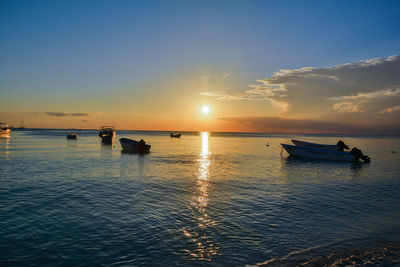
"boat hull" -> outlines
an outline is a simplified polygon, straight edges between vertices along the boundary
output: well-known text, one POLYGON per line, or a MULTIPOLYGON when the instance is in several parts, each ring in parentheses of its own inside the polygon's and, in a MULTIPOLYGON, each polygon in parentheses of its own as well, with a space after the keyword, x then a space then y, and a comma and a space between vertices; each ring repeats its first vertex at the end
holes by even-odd
POLYGON ((67 139, 72 139, 76 140, 78 138, 78 134, 72 133, 68 134, 67 135, 67 139))
POLYGON ((348 162, 353 162, 355 161, 355 157, 354 155, 349 153, 350 152, 334 151, 325 149, 310 147, 300 146, 296 146, 284 144, 281 144, 283 148, 287 151, 289 155, 297 157, 312 158, 314 159, 329 160, 348 162))
POLYGON ((150 151, 151 145, 147 145, 147 143, 144 147, 140 147, 138 142, 134 140, 125 138, 122 138, 119 140, 121 145, 122 149, 123 152, 132 153, 147 153, 150 151))
POLYGON ((115 134, 116 134, 114 126, 102 126, 100 131, 99 133, 99 137, 102 139, 102 143, 105 144, 112 144, 114 141, 115 134))
POLYGON ((103 145, 104 144, 112 144, 114 140, 114 135, 104 134, 101 137, 103 145))

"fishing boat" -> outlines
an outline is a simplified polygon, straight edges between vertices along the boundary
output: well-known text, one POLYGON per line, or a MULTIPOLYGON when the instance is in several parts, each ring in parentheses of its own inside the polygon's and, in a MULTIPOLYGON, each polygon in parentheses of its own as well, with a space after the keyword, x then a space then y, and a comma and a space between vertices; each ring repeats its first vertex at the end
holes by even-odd
POLYGON ((26 128, 23 123, 23 119, 21 122, 21 126, 17 128, 20 130, 25 130, 26 128))
POLYGON ((0 137, 10 137, 11 131, 10 127, 5 123, 1 123, 0 121, 0 137))
POLYGON ((170 133, 170 137, 173 138, 180 138, 181 136, 181 134, 178 134, 170 133))
POLYGON ((76 133, 68 133, 67 135, 67 139, 75 139, 75 141, 78 137, 78 134, 76 133))
POLYGON ((326 160, 331 160, 349 162, 358 162, 361 158, 365 162, 369 162, 370 160, 368 156, 363 155, 359 149, 354 148, 349 152, 341 151, 337 151, 326 149, 319 148, 315 147, 301 146, 296 146, 285 144, 281 144, 283 148, 287 151, 289 155, 297 157, 301 157, 317 159, 326 160))
POLYGON ((115 134, 115 130, 114 126, 101 126, 100 132, 99 133, 99 137, 101 137, 102 141, 102 143, 107 144, 112 144, 114 140, 115 134))
POLYGON ((146 144, 143 140, 143 139, 139 141, 140 142, 131 139, 125 138, 120 138, 119 140, 122 148, 122 152, 135 153, 147 153, 150 151, 151 145, 146 144))

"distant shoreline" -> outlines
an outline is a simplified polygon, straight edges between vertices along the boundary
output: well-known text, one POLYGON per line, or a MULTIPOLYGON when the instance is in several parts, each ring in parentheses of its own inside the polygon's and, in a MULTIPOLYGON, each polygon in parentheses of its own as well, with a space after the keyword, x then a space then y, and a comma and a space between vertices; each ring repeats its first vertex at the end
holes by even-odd
MULTIPOLYGON (((116 129, 117 131, 122 132, 138 132, 151 133, 149 132, 170 133, 197 134, 203 132, 208 132, 212 134, 231 135, 229 134, 238 135, 254 135, 258 134, 265 135, 288 135, 292 136, 296 135, 309 136, 334 137, 394 137, 400 137, 400 134, 361 134, 331 133, 333 134, 325 133, 300 133, 282 132, 234 132, 212 131, 194 131, 164 130, 140 130, 116 129)), ((83 129, 61 128, 26 128, 24 129, 12 128, 12 130, 21 131, 25 131, 50 130, 74 131, 97 131, 100 129, 83 129)))

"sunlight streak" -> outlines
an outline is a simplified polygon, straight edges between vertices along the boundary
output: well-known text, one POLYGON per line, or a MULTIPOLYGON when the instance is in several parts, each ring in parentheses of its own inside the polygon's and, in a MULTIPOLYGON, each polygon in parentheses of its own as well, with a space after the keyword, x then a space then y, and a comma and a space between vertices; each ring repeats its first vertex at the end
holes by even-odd
POLYGON ((192 251, 188 251, 191 256, 203 260, 211 261, 213 256, 216 255, 219 248, 215 246, 211 238, 212 228, 216 226, 216 222, 207 214, 207 207, 209 199, 209 189, 210 185, 209 178, 209 170, 211 163, 211 154, 209 150, 209 132, 201 132, 201 149, 198 161, 199 162, 198 177, 196 184, 197 190, 193 196, 192 209, 195 218, 197 222, 197 226, 190 232, 184 229, 184 234, 186 237, 191 239, 196 248, 192 251))

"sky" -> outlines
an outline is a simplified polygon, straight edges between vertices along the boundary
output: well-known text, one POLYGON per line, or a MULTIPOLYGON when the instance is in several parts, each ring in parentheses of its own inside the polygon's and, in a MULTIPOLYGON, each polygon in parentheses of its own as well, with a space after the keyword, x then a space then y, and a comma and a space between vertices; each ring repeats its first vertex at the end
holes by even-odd
POLYGON ((400 15, 400 1, 292 1, 222 0, 104 1, 99 0, 73 1, 40 1, 2 0, 0 4, 0 121, 16 127, 61 128, 97 129, 102 125, 113 125, 120 130, 214 131, 357 134, 400 134, 400 15), (211 111, 205 115, 201 110, 206 104, 211 111))

